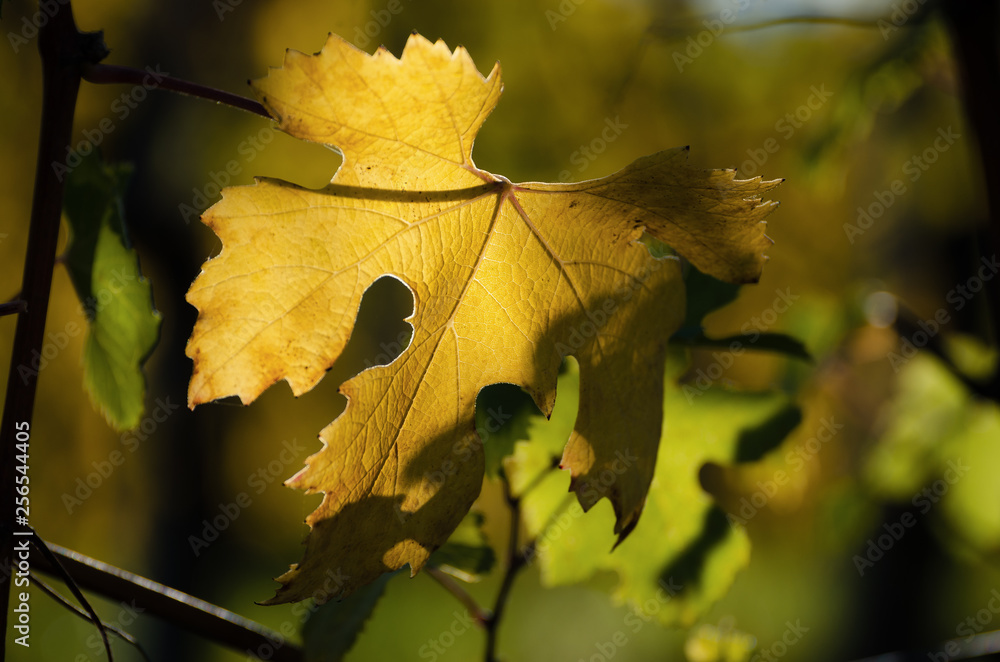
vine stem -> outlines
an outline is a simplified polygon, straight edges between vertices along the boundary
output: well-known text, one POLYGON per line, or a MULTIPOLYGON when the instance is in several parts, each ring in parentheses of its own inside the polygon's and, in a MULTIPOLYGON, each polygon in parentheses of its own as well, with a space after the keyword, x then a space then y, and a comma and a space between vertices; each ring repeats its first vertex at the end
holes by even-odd
POLYGON ((470 613, 479 625, 483 628, 492 615, 488 610, 483 609, 473 597, 447 573, 438 568, 428 567, 425 572, 458 600, 470 613))
POLYGON ((18 299, 1 304, 0 305, 0 316, 24 313, 27 309, 27 305, 25 301, 18 299))
MULTIPOLYGON (((95 82, 148 83, 149 72, 123 67, 109 67, 97 64, 109 53, 101 33, 81 33, 75 24, 70 1, 60 5, 39 30, 38 43, 43 79, 42 115, 24 272, 19 298, 0 305, 0 315, 18 314, 0 432, 0 503, 0 617, 6 633, 13 578, 30 577, 29 569, 58 572, 51 560, 58 557, 72 581, 111 598, 140 600, 146 609, 175 624, 242 651, 266 646, 271 660, 302 661, 303 651, 276 634, 242 617, 167 587, 50 544, 53 557, 22 559, 24 568, 15 563, 15 503, 17 495, 16 471, 19 454, 30 458, 30 442, 22 437, 31 430, 39 370, 33 360, 41 355, 54 268, 65 186, 64 176, 55 168, 70 150, 74 114, 80 83, 85 77, 95 82)), ((257 102, 215 89, 157 74, 157 87, 223 103, 268 117, 266 110, 257 102)), ((0 644, 0 660, 6 656, 6 636, 0 644)))
MULTIPOLYGON (((52 166, 61 162, 69 150, 74 113, 83 63, 99 61, 108 53, 100 33, 80 33, 76 26, 70 4, 57 5, 53 14, 39 30, 38 45, 42 65, 43 87, 42 113, 32 205, 20 299, 25 303, 19 307, 0 433, 0 551, 4 572, 0 573, 0 609, 3 628, 6 633, 10 593, 14 576, 28 576, 15 563, 14 550, 17 455, 29 455, 30 443, 27 439, 17 442, 17 431, 30 432, 38 380, 38 367, 31 362, 41 353, 55 260, 65 183, 52 166), (22 444, 22 453, 16 446, 22 444)), ((4 640, 0 645, 0 658, 6 653, 4 640)))
POLYGON ((247 111, 271 119, 270 115, 263 105, 256 101, 242 96, 157 72, 154 77, 149 71, 123 66, 99 64, 94 63, 84 68, 83 79, 96 84, 131 84, 167 90, 189 96, 206 99, 247 111))
MULTIPOLYGON (((69 575, 79 586, 116 600, 128 601, 144 612, 157 616, 172 624, 243 653, 261 654, 260 658, 283 662, 302 662, 305 658, 302 649, 287 640, 281 635, 237 614, 174 589, 57 545, 46 543, 47 547, 69 575)), ((57 570, 45 557, 33 562, 34 569, 49 574, 58 574, 57 570)))
POLYGON ((553 457, 548 468, 544 469, 521 490, 518 496, 514 495, 509 481, 503 471, 499 472, 505 501, 511 513, 509 538, 506 554, 506 569, 492 611, 483 609, 473 597, 449 575, 438 568, 429 567, 424 570, 445 589, 450 593, 473 615, 477 624, 486 631, 487 639, 485 656, 486 662, 497 662, 496 651, 499 624, 517 573, 527 566, 535 551, 535 540, 522 548, 518 546, 521 519, 520 500, 542 482, 559 463, 559 457, 553 457))
POLYGON ((515 579, 519 571, 527 565, 527 558, 518 545, 521 517, 520 498, 513 495, 508 479, 501 473, 504 498, 510 510, 510 527, 507 551, 507 561, 505 573, 490 616, 484 623, 487 636, 485 662, 498 662, 496 651, 499 625, 503 615, 515 579))

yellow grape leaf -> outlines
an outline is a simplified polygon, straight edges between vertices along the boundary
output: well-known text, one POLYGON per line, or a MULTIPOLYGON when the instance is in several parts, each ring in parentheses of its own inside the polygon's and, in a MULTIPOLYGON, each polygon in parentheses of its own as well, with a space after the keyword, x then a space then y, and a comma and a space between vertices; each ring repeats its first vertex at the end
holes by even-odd
POLYGON ((780 182, 734 179, 734 170, 696 170, 686 166, 687 148, 664 151, 641 159, 612 176, 574 184, 516 183, 476 168, 471 155, 473 140, 502 93, 499 64, 484 79, 466 52, 413 34, 399 59, 382 48, 370 56, 332 34, 320 54, 286 53, 283 67, 252 83, 254 92, 287 134, 337 148, 344 162, 327 187, 312 191, 270 178, 227 190, 202 219, 223 241, 221 255, 208 261, 187 296, 200 313, 186 352, 194 361, 189 406, 236 394, 246 404, 282 378, 297 396, 313 388, 336 361, 350 337, 363 292, 377 279, 388 274, 407 284, 414 296, 412 343, 394 362, 363 371, 340 387, 349 400, 345 412, 319 434, 324 446, 288 484, 325 497, 307 521, 312 527, 302 562, 283 575, 274 603, 306 599, 336 572, 344 595, 407 563, 415 574, 457 526, 480 492, 484 470, 483 443, 473 424, 479 389, 498 382, 520 385, 547 416, 552 410, 562 356, 573 354, 580 364, 580 413, 562 460, 584 509, 597 502, 587 484, 612 467, 624 450, 639 458, 607 493, 617 518, 615 530, 622 539, 636 524, 651 480, 661 427, 665 346, 684 316, 684 287, 677 258, 654 259, 640 239, 645 232, 667 243, 706 273, 735 283, 757 281, 769 243, 762 220, 773 207, 758 197, 780 182))

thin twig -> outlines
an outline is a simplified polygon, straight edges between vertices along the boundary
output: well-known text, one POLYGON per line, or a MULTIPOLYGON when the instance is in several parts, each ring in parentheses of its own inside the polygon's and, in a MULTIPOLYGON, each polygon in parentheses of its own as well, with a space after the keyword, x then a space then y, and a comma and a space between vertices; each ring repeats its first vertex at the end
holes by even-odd
MULTIPOLYGON (((305 659, 302 649, 287 640, 280 634, 244 617, 169 587, 68 549, 49 543, 48 547, 80 586, 115 600, 127 600, 150 614, 161 618, 176 626, 243 653, 279 662, 301 662, 305 659)), ((54 570, 48 563, 34 563, 34 569, 51 574, 54 570)))
POLYGON ((11 301, 0 304, 0 316, 4 316, 14 314, 19 314, 27 310, 27 302, 22 299, 16 299, 11 301))
MULTIPOLYGON (((55 589, 42 580, 34 573, 30 573, 32 584, 40 589, 58 604, 85 620, 90 621, 90 617, 86 612, 70 602, 55 589)), ((147 653, 140 643, 132 635, 112 624, 102 621, 103 627, 110 633, 115 635, 130 644, 138 650, 140 655, 148 662, 151 662, 147 653)))
POLYGON ((878 22, 877 18, 865 19, 855 19, 847 17, 841 17, 817 15, 799 15, 772 19, 748 24, 736 24, 726 30, 730 32, 740 32, 753 31, 785 25, 824 25, 860 29, 874 29, 878 27, 878 22))
POLYGON ((518 500, 522 499, 541 484, 551 473, 555 469, 560 465, 561 457, 554 455, 550 459, 550 465, 538 473, 516 496, 518 500))
MULTIPOLYGON (((819 15, 797 15, 764 20, 758 22, 742 24, 736 23, 724 27, 727 33, 747 32, 788 25, 826 25, 857 29, 874 29, 878 27, 878 17, 864 19, 819 15)), ((717 14, 713 16, 707 15, 699 17, 690 23, 684 23, 662 20, 656 21, 647 29, 650 33, 669 37, 682 38, 690 35, 692 31, 704 30, 704 21, 719 18, 717 14)))
POLYGON ((96 84, 131 84, 177 92, 184 95, 206 99, 260 115, 266 118, 272 118, 264 106, 256 101, 242 96, 160 73, 124 66, 96 64, 86 68, 83 73, 83 79, 96 84))
POLYGON ((455 597, 470 613, 480 627, 485 627, 492 614, 487 610, 481 607, 478 603, 452 576, 438 568, 428 567, 424 570, 431 578, 438 582, 441 586, 455 597))
POLYGON ((59 560, 47 546, 44 540, 32 528, 31 538, 35 548, 42 553, 43 557, 50 565, 50 571, 61 579, 87 613, 99 632, 105 647, 109 662, 114 662, 109 638, 103 622, 88 601, 73 578, 66 570, 59 560))
POLYGON ((487 639, 485 658, 486 662, 498 662, 496 651, 498 631, 499 625, 517 574, 527 563, 526 557, 519 548, 518 543, 519 538, 521 514, 520 509, 520 499, 512 494, 509 482, 505 475, 501 472, 501 479, 505 500, 511 512, 509 537, 507 549, 507 559, 506 570, 490 617, 485 624, 487 639))

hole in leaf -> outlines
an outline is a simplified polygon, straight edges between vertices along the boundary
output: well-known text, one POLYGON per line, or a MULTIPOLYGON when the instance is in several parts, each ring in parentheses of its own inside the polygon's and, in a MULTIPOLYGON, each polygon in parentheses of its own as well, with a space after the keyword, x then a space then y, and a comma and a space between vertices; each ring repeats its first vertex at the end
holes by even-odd
POLYGON ((344 358, 350 360, 350 364, 344 366, 353 375, 373 366, 386 365, 397 359, 409 345, 413 334, 413 327, 403 320, 413 314, 414 298, 408 286, 394 276, 381 276, 366 290, 361 301, 353 333, 344 351, 344 358))
MULTIPOLYGON (((365 291, 360 304, 352 334, 341 355, 329 370, 326 377, 313 389, 301 397, 307 399, 334 400, 340 403, 333 413, 340 414, 347 400, 337 392, 342 383, 371 367, 387 364, 396 359, 410 344, 413 331, 412 326, 403 320, 413 314, 414 299, 411 291, 403 282, 392 276, 381 276, 365 291)), ((331 415, 329 410, 323 416, 331 415)))

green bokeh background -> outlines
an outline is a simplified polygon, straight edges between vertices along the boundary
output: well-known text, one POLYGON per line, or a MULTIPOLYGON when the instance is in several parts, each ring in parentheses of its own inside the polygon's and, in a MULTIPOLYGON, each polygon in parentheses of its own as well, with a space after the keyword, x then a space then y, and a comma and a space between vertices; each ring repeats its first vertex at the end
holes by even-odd
MULTIPOLYGON (((964 122, 952 52, 943 25, 919 15, 893 31, 875 24, 894 11, 890 2, 575 0, 446 1, 399 0, 401 11, 382 26, 387 2, 80 0, 73 5, 81 29, 104 29, 112 63, 147 68, 249 96, 246 81, 280 65, 286 47, 315 53, 333 31, 371 52, 380 43, 398 55, 410 31, 466 47, 483 73, 501 61, 506 91, 475 143, 476 165, 515 181, 599 178, 652 151, 691 144, 691 162, 698 167, 738 167, 742 175, 785 179, 767 229, 775 243, 761 281, 705 321, 709 335, 728 335, 767 317, 779 290, 800 297, 766 327, 801 338, 816 359, 813 365, 764 353, 741 355, 716 383, 721 388, 788 391, 803 409, 803 422, 781 447, 758 462, 722 469, 717 501, 732 511, 776 470, 787 469, 793 479, 748 523, 751 563, 700 623, 752 635, 765 650, 798 620, 810 630, 784 655, 787 660, 843 660, 895 650, 928 651, 984 606, 1000 583, 1000 423, 996 404, 979 400, 934 357, 920 355, 896 372, 887 355, 900 351, 898 336, 884 325, 889 291, 922 321, 944 307, 952 319, 941 334, 969 372, 995 369, 995 355, 986 349, 985 292, 957 310, 947 294, 974 274, 979 259, 973 235, 985 221, 986 205, 973 135, 964 122), (853 559, 906 512, 920 513, 911 501, 958 457, 972 468, 862 577, 853 559), (802 14, 860 18, 869 26, 794 24, 742 32, 734 26, 802 14), (794 455, 831 416, 845 428, 794 471, 794 455), (904 188, 861 235, 844 232, 899 179, 904 188), (914 179, 912 161, 949 129, 960 136, 914 179), (737 13, 717 37, 706 30, 728 8, 737 13), (609 122, 623 128, 611 141, 601 137, 609 122)), ((170 410, 166 420, 123 435, 111 431, 82 388, 82 335, 71 338, 41 373, 31 454, 32 522, 43 537, 211 601, 272 627, 300 623, 292 607, 259 607, 276 586, 271 579, 300 558, 305 518, 319 500, 280 486, 319 445, 315 435, 344 408, 336 387, 404 334, 409 294, 386 280, 369 292, 350 351, 315 390, 297 400, 279 383, 247 409, 227 401, 190 411, 183 405, 191 364, 182 351, 195 317, 182 295, 220 242, 181 207, 218 199, 218 183, 230 165, 229 184, 248 184, 259 174, 318 188, 328 181, 340 162, 334 151, 271 131, 269 121, 197 99, 151 91, 129 108, 119 100, 129 87, 83 84, 76 116, 75 140, 110 118, 115 129, 101 140, 106 158, 135 163, 125 208, 130 231, 162 317, 161 341, 148 362, 147 413, 170 410), (207 548, 193 554, 190 539, 243 492, 252 502, 207 548), (65 499, 117 449, 127 458, 79 506, 67 507, 65 499)), ((500 651, 511 660, 591 660, 620 629, 630 633, 614 660, 683 660, 688 632, 649 624, 633 634, 625 624, 631 610, 607 597, 618 579, 607 571, 578 586, 543 588, 534 566, 518 579, 500 635, 500 651)), ((5 299, 15 295, 23 267, 40 108, 40 70, 34 40, 16 49, 0 45, 0 145, 0 265, 5 299)), ((451 627, 461 606, 425 575, 412 579, 396 575, 349 661, 417 659, 451 627)), ((34 592, 32 648, 9 646, 11 660, 103 660, 93 628, 34 592)), ((158 659, 235 661, 245 658, 141 615, 130 629, 158 659)), ((54 335, 82 318, 65 268, 57 269, 47 327, 54 335)), ((507 517, 497 484, 487 481, 479 503, 491 541, 505 544, 507 517)), ((481 659, 484 634, 472 629, 456 637, 440 660, 481 659)), ((19 33, 36 7, 19 0, 3 4, 2 34, 19 33)), ((469 590, 487 605, 500 582, 496 572, 469 590)), ((694 352, 689 382, 713 364, 712 351, 694 352)), ((94 599, 106 621, 130 620, 117 604, 94 599)), ((0 317, 0 346, 11 347, 15 319, 0 317)), ((139 660, 137 653, 116 643, 116 660, 139 660)), ((710 646, 698 636, 687 647, 690 657, 710 646)), ((10 352, 0 352, 0 370, 8 370, 10 352)))

